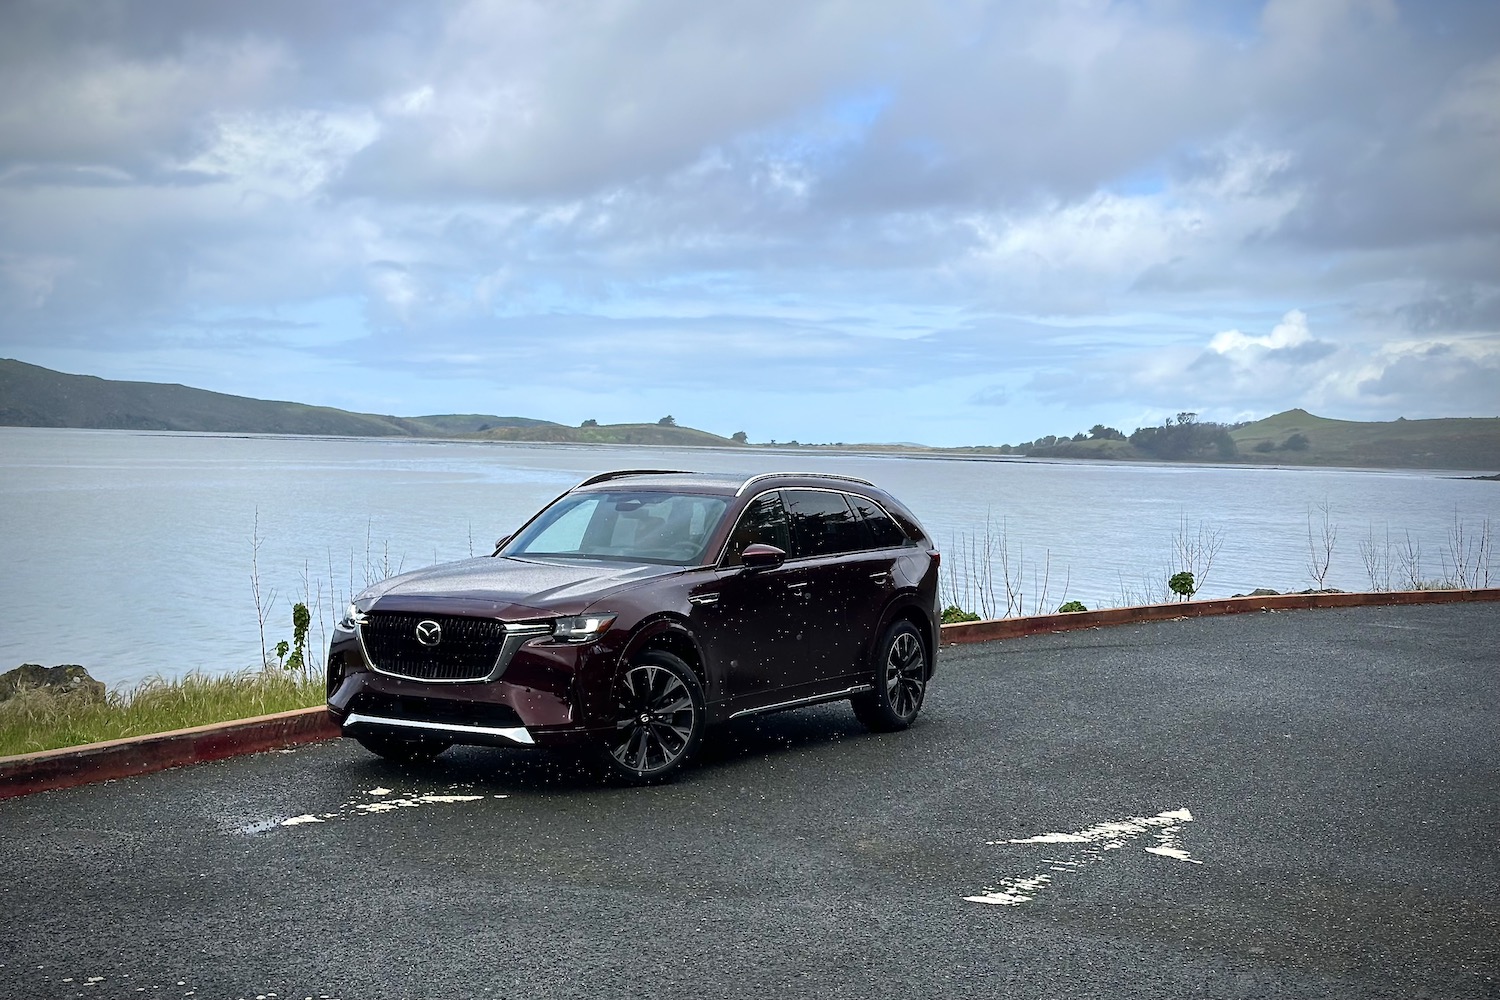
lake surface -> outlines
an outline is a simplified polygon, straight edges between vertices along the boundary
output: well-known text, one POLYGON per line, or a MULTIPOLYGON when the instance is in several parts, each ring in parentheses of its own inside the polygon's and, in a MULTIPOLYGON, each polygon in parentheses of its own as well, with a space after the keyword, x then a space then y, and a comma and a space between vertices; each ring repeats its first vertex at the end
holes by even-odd
MULTIPOLYGON (((266 644, 290 637, 290 607, 297 599, 323 608, 313 625, 315 653, 351 592, 391 571, 483 554, 543 504, 589 475, 615 468, 672 468, 711 471, 822 471, 869 479, 892 491, 912 508, 944 550, 944 590, 978 610, 977 578, 993 578, 992 612, 1006 611, 1005 568, 1024 612, 1053 611, 1066 599, 1094 608, 1132 603, 1164 593, 1176 535, 1217 532, 1222 542, 1199 597, 1221 597, 1263 586, 1283 591, 1310 588, 1309 519, 1316 553, 1322 551, 1322 504, 1336 533, 1326 585, 1348 590, 1371 589, 1360 540, 1419 545, 1423 579, 1453 577, 1450 536, 1457 522, 1474 540, 1486 520, 1500 534, 1500 483, 1463 479, 1464 473, 959 460, 773 450, 683 449, 0 428, 0 672, 23 662, 80 663, 111 686, 130 684, 153 673, 228 672, 256 666, 261 648, 251 570, 271 605, 266 644)), ((1392 582, 1399 582, 1403 567, 1393 558, 1392 582)))

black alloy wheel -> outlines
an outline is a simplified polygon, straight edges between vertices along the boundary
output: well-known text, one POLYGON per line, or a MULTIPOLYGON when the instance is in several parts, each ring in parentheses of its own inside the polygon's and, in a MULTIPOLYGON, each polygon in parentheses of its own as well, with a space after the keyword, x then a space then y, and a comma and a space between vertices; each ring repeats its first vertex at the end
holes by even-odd
POLYGON ((701 742, 706 716, 706 706, 701 684, 688 663, 665 651, 651 650, 638 655, 616 678, 615 693, 614 730, 605 736, 602 758, 613 774, 633 783, 648 784, 667 779, 691 758, 701 742))
POLYGON ((405 738, 383 734, 369 733, 360 733, 355 737, 359 743, 372 753, 392 762, 425 762, 433 760, 451 746, 449 742, 430 740, 405 738))
POLYGON ((923 703, 928 675, 927 655, 923 640, 916 627, 908 621, 899 621, 889 628, 876 649, 873 690, 851 699, 856 716, 866 727, 874 731, 896 731, 909 727, 915 719, 923 703))

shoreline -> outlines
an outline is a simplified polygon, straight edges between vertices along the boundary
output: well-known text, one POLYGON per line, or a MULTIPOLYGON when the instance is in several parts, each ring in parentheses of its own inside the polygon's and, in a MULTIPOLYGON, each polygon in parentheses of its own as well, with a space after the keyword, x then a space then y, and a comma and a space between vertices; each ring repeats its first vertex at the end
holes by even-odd
POLYGON ((638 449, 735 454, 827 455, 858 458, 898 458, 914 460, 1089 467, 1303 471, 1318 471, 1426 475, 1459 480, 1500 482, 1500 473, 1473 475, 1492 466, 1465 468, 1410 465, 1347 465, 1307 462, 1165 460, 1154 458, 1136 458, 995 454, 986 445, 977 448, 878 444, 844 445, 760 443, 734 444, 660 444, 502 439, 467 436, 367 435, 224 431, 201 431, 123 428, 43 427, 27 425, 0 425, 1 430, 120 434, 149 437, 249 440, 298 440, 460 445, 575 450, 604 449, 638 449))

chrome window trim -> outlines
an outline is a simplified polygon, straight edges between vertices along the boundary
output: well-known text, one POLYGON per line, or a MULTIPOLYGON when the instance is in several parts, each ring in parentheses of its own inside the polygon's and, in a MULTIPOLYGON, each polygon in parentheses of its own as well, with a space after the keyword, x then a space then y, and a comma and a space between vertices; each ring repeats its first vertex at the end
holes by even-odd
MULTIPOLYGON (((489 671, 482 676, 453 679, 431 679, 399 673, 383 669, 377 665, 367 649, 361 625, 356 624, 355 631, 363 659, 372 672, 397 679, 439 685, 489 683, 499 679, 520 647, 531 639, 551 634, 552 626, 546 623, 501 623, 506 634, 498 654, 489 671)), ((372 613, 372 609, 365 614, 372 613)))
POLYGON ((535 741, 525 727, 491 727, 438 723, 351 713, 343 722, 342 729, 358 725, 371 725, 410 729, 449 734, 475 734, 500 737, 522 745, 533 745, 535 741))

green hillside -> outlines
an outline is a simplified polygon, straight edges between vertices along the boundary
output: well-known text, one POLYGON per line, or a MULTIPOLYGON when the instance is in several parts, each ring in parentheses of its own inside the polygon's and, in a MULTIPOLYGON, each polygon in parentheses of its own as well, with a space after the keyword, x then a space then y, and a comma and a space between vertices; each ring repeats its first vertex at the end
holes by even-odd
POLYGON ((446 436, 477 434, 496 428, 549 428, 561 426, 552 422, 538 419, 521 417, 503 417, 479 414, 446 414, 405 418, 407 422, 437 435, 446 436))
POLYGON ((491 440, 575 443, 727 447, 738 446, 739 442, 704 431, 672 425, 627 423, 582 427, 568 427, 554 424, 543 427, 497 427, 476 436, 491 440))
POLYGON ((0 359, 0 425, 232 433, 480 438, 486 440, 657 445, 733 446, 739 442, 692 428, 658 424, 623 424, 571 427, 533 418, 479 414, 441 414, 407 418, 359 413, 289 402, 253 399, 172 384, 119 381, 63 373, 9 359, 0 359))
POLYGON ((1367 422, 1345 421, 1319 417, 1298 408, 1231 430, 1240 461, 1265 464, 1450 469, 1500 469, 1500 418, 1450 418, 1367 422))
POLYGON ((172 384, 120 381, 63 373, 9 359, 0 359, 0 425, 177 431, 358 436, 458 436, 498 427, 548 427, 557 425, 527 418, 484 415, 435 415, 412 418, 367 414, 290 402, 253 399, 172 384))

